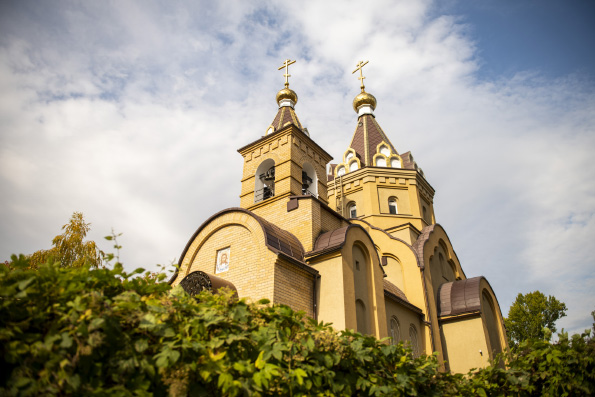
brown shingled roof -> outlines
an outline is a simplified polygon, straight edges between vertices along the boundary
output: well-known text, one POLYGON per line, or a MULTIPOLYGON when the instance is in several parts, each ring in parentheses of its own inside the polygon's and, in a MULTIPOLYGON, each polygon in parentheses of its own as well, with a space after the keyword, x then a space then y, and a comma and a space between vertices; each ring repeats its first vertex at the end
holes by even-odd
POLYGON ((386 279, 383 279, 383 287, 385 291, 390 293, 407 302, 408 302, 408 300, 404 292, 395 285, 386 279))
POLYGON ((324 251, 329 251, 334 249, 339 248, 344 244, 348 228, 353 225, 349 225, 344 227, 327 232, 320 235, 315 242, 314 249, 308 253, 309 256, 317 254, 324 251))
POLYGON ((390 146, 393 153, 398 154, 396 150, 373 116, 369 114, 366 114, 358 118, 358 124, 354 133, 350 146, 356 153, 356 155, 364 166, 373 166, 372 161, 374 156, 377 152, 377 146, 384 141, 390 146))
POLYGON ((283 106, 279 108, 279 109, 271 125, 272 125, 275 131, 279 130, 289 124, 293 124, 301 130, 303 128, 296 114, 294 109, 289 106, 283 106))
POLYGON ((451 316, 466 313, 481 311, 480 286, 482 276, 469 279, 462 280, 446 283, 441 285, 438 292, 439 298, 439 306, 438 317, 451 316))

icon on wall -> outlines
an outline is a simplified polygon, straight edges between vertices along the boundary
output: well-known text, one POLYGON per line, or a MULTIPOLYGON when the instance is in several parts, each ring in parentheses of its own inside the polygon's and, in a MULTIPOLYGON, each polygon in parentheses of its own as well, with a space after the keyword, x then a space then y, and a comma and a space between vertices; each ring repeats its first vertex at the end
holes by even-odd
POLYGON ((217 255, 216 270, 215 272, 216 274, 228 271, 229 270, 230 252, 230 247, 228 247, 217 251, 217 255))

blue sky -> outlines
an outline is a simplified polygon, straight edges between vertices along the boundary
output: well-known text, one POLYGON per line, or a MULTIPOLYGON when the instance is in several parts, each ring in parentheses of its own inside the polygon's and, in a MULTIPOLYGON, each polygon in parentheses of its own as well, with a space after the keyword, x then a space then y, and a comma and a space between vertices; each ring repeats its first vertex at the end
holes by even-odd
POLYGON ((236 149, 262 136, 276 113, 275 94, 284 84, 278 68, 285 58, 298 59, 291 72, 291 87, 299 94, 297 113, 315 141, 338 159, 347 147, 357 122, 350 103, 359 90, 359 82, 351 73, 358 61, 367 59, 366 88, 378 98, 377 119, 399 152, 411 150, 435 191, 436 220, 445 227, 468 277, 485 275, 496 292, 504 315, 517 294, 538 289, 567 303, 569 312, 558 324, 574 333, 591 327, 590 311, 595 310, 595 168, 591 159, 595 145, 594 2, 510 1, 445 2, 380 0, 366 5, 353 1, 283 3, 263 1, 97 2, 3 2, 0 11, 0 185, 2 189, 0 258, 47 248, 73 211, 82 211, 93 227, 91 237, 98 242, 113 229, 122 233, 122 259, 129 269, 141 266, 152 269, 175 260, 196 228, 214 212, 239 204, 242 159, 236 149))
POLYGON ((442 11, 459 14, 464 22, 469 24, 469 33, 477 43, 481 66, 480 75, 486 78, 497 78, 501 76, 509 76, 521 70, 534 70, 550 78, 561 77, 571 74, 578 74, 591 81, 595 76, 595 4, 592 0, 574 0, 563 2, 554 0, 534 1, 501 1, 486 0, 482 1, 447 3, 442 11))

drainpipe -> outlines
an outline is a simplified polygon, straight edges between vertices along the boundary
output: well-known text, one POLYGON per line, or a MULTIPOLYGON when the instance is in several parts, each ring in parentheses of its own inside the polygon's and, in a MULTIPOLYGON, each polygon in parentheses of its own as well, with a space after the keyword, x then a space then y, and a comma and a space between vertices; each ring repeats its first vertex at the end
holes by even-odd
POLYGON ((313 314, 314 320, 318 321, 317 306, 317 295, 316 291, 317 283, 321 276, 318 274, 314 276, 313 281, 313 314))

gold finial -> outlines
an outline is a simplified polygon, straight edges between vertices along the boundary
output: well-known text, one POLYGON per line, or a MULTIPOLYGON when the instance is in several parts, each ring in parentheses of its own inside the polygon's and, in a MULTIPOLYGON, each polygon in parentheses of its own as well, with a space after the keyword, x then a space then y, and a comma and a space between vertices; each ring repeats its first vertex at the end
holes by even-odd
POLYGON ((364 61, 366 62, 361 61, 357 64, 357 68, 351 73, 353 74, 359 70, 360 72, 360 77, 357 79, 361 81, 361 91, 364 92, 365 90, 364 81, 365 77, 363 76, 363 72, 362 70, 364 65, 368 64, 369 61, 364 61))
POLYGON ((281 69, 285 68, 285 74, 283 75, 285 78, 285 86, 286 88, 290 86, 289 85, 288 78, 291 77, 291 76, 288 71, 288 67, 296 62, 295 60, 286 59, 284 62, 283 66, 279 67, 278 70, 283 70, 281 69))

